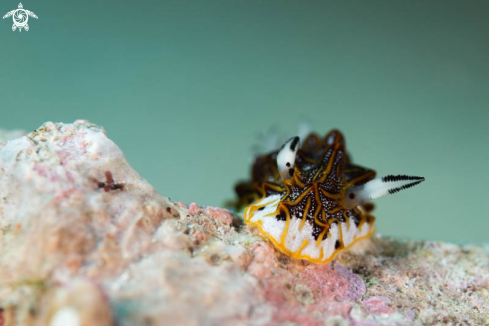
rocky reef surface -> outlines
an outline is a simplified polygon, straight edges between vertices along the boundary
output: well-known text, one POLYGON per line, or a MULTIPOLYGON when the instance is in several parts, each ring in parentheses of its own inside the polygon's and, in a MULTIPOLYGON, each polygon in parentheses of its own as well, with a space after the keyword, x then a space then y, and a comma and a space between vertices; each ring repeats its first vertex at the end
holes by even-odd
POLYGON ((172 202, 161 195, 128 164, 122 152, 107 136, 103 128, 80 119, 72 124, 48 123, 28 134, 0 132, 1 141, 16 137, 0 145, 0 325, 238 325, 459 325, 489 325, 489 250, 488 246, 457 245, 435 242, 399 241, 377 237, 363 241, 362 247, 341 254, 334 265, 318 265, 292 259, 277 251, 252 228, 242 225, 240 217, 224 209, 172 202))

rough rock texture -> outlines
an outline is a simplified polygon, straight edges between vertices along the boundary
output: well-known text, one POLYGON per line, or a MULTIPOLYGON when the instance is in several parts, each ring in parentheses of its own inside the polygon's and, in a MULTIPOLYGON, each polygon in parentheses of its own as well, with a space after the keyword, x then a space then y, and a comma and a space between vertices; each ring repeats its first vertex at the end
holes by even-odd
POLYGON ((119 148, 107 138, 103 129, 86 121, 77 121, 72 124, 46 123, 34 132, 0 145, 0 325, 354 325, 489 324, 489 247, 462 246, 433 242, 402 242, 379 238, 363 241, 363 248, 341 254, 333 268, 329 265, 317 265, 291 259, 277 251, 253 229, 241 225, 240 218, 223 209, 173 203, 160 195, 130 167, 119 148))

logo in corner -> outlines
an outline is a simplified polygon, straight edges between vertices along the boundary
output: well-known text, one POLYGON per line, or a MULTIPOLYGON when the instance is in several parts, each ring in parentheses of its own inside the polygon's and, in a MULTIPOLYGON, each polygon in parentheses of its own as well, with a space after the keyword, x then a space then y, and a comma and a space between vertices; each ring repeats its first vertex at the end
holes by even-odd
POLYGON ((18 8, 9 12, 3 16, 3 19, 13 16, 13 20, 12 31, 14 31, 18 28, 20 33, 22 29, 23 27, 27 32, 29 29, 29 25, 27 24, 29 15, 30 16, 37 19, 38 19, 38 15, 37 17, 33 12, 23 9, 23 7, 22 3, 19 3, 18 8))

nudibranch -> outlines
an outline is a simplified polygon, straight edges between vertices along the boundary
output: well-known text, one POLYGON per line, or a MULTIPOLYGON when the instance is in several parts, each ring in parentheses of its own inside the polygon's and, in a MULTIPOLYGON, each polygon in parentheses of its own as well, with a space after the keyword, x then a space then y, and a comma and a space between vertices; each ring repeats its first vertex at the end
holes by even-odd
POLYGON ((352 164, 345 150, 344 136, 337 130, 333 130, 322 139, 314 134, 308 135, 301 145, 299 137, 292 137, 278 150, 257 158, 253 166, 251 183, 241 183, 236 186, 236 191, 239 197, 238 207, 248 205, 244 211, 244 223, 257 227, 262 235, 267 238, 282 252, 294 258, 307 260, 316 263, 328 263, 340 252, 350 247, 359 240, 369 237, 374 233, 374 217, 370 214, 374 207, 371 200, 409 188, 422 182, 425 178, 405 175, 390 175, 380 178, 375 178, 376 171, 352 164))

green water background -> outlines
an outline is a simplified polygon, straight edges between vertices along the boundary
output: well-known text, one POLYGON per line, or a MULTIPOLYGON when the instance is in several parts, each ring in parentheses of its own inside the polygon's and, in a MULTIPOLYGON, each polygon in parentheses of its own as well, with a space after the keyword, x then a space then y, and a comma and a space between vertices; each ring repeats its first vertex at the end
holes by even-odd
MULTIPOLYGON (((174 200, 216 206, 233 197, 233 184, 248 176, 254 146, 259 140, 259 134, 275 130, 284 138, 295 135, 300 122, 309 122, 313 130, 322 134, 337 127, 346 134, 347 146, 355 162, 376 169, 379 175, 402 173, 425 176, 427 181, 400 194, 376 200, 377 231, 381 234, 408 238, 487 243, 489 226, 488 166, 489 150, 489 1, 264 1, 225 0, 217 1, 25 1, 23 7, 37 14, 39 19, 29 18, 30 31, 11 32, 12 18, 0 20, 0 128, 33 130, 46 121, 71 122, 77 119, 87 119, 105 127, 109 136, 125 153, 132 166, 162 194, 174 200)), ((18 2, 2 0, 0 4, 0 15, 17 8, 18 2)))

